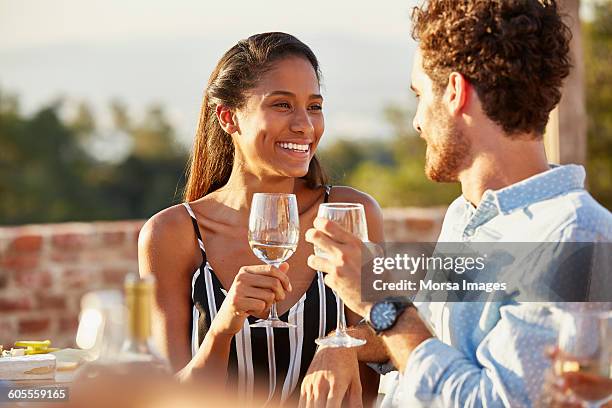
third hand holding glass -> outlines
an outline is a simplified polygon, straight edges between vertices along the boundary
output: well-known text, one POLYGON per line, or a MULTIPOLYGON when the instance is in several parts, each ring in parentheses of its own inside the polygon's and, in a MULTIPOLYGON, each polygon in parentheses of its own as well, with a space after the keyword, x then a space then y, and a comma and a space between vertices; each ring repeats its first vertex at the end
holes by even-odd
POLYGON ((612 312, 592 312, 565 312, 559 333, 558 348, 553 365, 554 373, 568 383, 569 399, 580 402, 582 406, 597 408, 612 400, 612 340, 612 312))

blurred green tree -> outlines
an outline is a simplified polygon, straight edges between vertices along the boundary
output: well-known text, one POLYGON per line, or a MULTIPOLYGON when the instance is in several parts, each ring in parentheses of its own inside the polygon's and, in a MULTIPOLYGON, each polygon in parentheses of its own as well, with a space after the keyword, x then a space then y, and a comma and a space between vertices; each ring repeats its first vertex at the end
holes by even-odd
POLYGON ((326 170, 329 174, 333 184, 344 183, 360 164, 366 161, 373 161, 380 164, 390 166, 394 163, 393 153, 390 144, 381 142, 376 140, 364 140, 354 141, 341 137, 328 146, 320 150, 319 155, 326 170))
POLYGON ((353 141, 342 139, 322 150, 320 154, 322 163, 331 175, 334 184, 346 184, 371 194, 384 207, 419 206, 447 205, 461 193, 458 183, 449 184, 435 183, 428 179, 424 174, 425 156, 425 142, 419 138, 412 127, 412 115, 410 111, 394 105, 386 108, 384 112, 385 119, 392 126, 392 137, 377 140, 353 141))
POLYGON ((177 142, 174 130, 166 115, 164 108, 160 105, 154 104, 148 108, 141 123, 135 126, 130 126, 129 131, 134 139, 133 155, 145 160, 163 158, 169 159, 178 155, 182 155, 186 153, 177 142))
POLYGON ((85 102, 78 104, 75 115, 65 120, 60 113, 63 102, 59 101, 42 109, 30 117, 21 114, 17 96, 0 91, 0 224, 15 224, 137 218, 146 218, 163 208, 179 201, 187 152, 175 140, 174 131, 160 106, 152 107, 138 124, 131 124, 126 106, 115 100, 111 106, 115 129, 120 130, 133 140, 131 152, 121 161, 101 161, 93 151, 91 141, 101 137, 91 110, 85 102))
POLYGON ((612 1, 598 1, 593 4, 594 10, 594 19, 583 24, 584 54, 588 122, 587 149, 587 169, 589 188, 594 197, 608 209, 612 209, 612 161, 610 156, 612 152, 612 11, 612 1))
POLYGON ((96 123, 95 119, 94 114, 90 106, 82 101, 77 104, 76 110, 76 114, 71 119, 68 123, 68 127, 72 130, 78 135, 84 138, 92 135, 96 128, 96 123))
POLYGON ((63 124, 57 113, 58 106, 54 104, 44 108, 30 118, 25 118, 19 113, 17 98, 0 92, 0 222, 15 224, 45 221, 49 222, 87 218, 91 204, 89 191, 81 186, 80 174, 87 168, 89 160, 80 147, 76 138, 76 133, 63 124))

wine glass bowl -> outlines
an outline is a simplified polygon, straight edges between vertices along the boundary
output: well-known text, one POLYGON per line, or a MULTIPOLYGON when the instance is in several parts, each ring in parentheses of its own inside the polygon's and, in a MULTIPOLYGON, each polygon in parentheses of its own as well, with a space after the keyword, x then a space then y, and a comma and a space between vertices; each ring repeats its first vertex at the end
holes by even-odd
MULTIPOLYGON (((277 267, 291 257, 297 248, 299 237, 299 216, 296 196, 292 194, 274 193, 256 193, 253 197, 250 211, 248 237, 250 247, 257 258, 269 265, 277 267)), ((268 318, 260 320, 250 325, 252 327, 262 327, 285 328, 295 327, 295 325, 280 320, 277 313, 276 304, 272 304, 268 318)))

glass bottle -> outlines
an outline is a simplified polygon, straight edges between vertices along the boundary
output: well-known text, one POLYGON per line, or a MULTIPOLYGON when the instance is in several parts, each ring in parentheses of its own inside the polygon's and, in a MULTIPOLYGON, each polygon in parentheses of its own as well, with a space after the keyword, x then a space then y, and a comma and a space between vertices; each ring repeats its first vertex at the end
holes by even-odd
POLYGON ((125 320, 125 338, 117 359, 118 367, 134 368, 138 366, 161 373, 165 372, 169 373, 169 365, 157 350, 152 339, 152 311, 155 281, 151 275, 141 279, 137 274, 128 274, 125 279, 124 288, 125 309, 126 313, 125 320))

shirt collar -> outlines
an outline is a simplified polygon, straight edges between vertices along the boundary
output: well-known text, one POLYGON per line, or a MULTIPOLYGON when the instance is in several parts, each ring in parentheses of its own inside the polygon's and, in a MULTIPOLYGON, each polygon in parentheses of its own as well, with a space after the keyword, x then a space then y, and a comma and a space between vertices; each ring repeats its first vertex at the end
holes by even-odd
POLYGON ((543 172, 499 190, 493 191, 487 189, 480 204, 493 202, 502 214, 507 214, 517 209, 524 208, 534 203, 555 197, 572 190, 584 188, 585 171, 583 166, 572 164, 567 165, 552 165, 550 170, 543 172))

